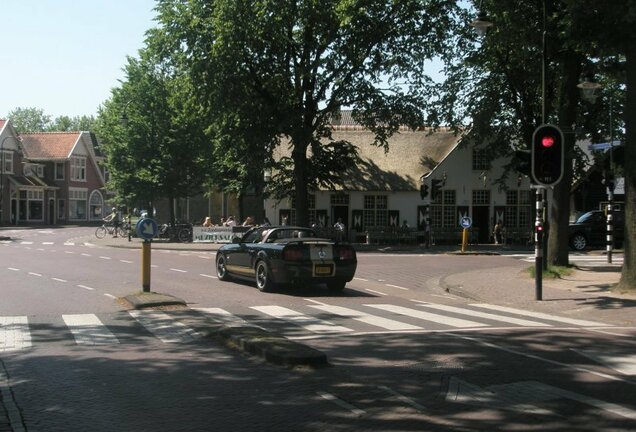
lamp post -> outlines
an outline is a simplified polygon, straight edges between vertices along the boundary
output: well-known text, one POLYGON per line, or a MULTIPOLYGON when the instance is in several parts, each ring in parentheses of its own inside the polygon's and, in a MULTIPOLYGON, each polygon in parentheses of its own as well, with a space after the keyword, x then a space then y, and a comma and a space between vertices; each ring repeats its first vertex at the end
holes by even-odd
POLYGON ((0 225, 2 225, 2 221, 4 213, 4 185, 5 181, 4 176, 6 168, 5 165, 5 161, 4 144, 7 139, 14 139, 17 143, 21 142, 21 140, 12 136, 4 137, 0 143, 0 225))

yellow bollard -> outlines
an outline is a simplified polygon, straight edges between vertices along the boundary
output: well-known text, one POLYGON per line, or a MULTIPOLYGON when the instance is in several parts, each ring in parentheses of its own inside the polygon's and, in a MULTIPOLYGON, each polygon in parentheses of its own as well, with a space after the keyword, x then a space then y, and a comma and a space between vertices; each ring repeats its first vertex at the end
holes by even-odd
POLYGON ((462 234, 462 242, 461 253, 465 253, 467 244, 468 242, 468 229, 466 228, 464 228, 462 234))
POLYGON ((150 279, 151 271, 150 273, 151 265, 151 241, 142 241, 142 282, 143 292, 150 292, 150 279))

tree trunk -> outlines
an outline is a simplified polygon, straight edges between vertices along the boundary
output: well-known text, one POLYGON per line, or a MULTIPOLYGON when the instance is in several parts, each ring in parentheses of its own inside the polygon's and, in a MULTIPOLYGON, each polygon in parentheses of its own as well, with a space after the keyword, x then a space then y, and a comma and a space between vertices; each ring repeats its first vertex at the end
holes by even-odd
POLYGON ((572 51, 567 51, 562 54, 561 70, 562 78, 561 87, 559 91, 559 102, 558 123, 564 134, 565 153, 564 160, 563 177, 560 183, 554 186, 554 193, 550 203, 547 259, 548 265, 569 266, 569 222, 571 187, 573 174, 573 161, 575 137, 572 127, 576 120, 578 97, 578 90, 577 86, 580 74, 582 60, 580 55, 572 51))
POLYGON ((625 183, 625 220, 624 243, 624 261, 620 281, 615 290, 622 291, 636 291, 636 45, 628 43, 626 53, 626 77, 627 75, 625 122, 626 133, 625 150, 625 167, 624 171, 625 183))
POLYGON ((295 224, 299 226, 309 226, 308 203, 307 178, 307 166, 308 162, 306 154, 308 143, 305 143, 294 140, 292 155, 294 163, 295 206, 296 214, 295 224))

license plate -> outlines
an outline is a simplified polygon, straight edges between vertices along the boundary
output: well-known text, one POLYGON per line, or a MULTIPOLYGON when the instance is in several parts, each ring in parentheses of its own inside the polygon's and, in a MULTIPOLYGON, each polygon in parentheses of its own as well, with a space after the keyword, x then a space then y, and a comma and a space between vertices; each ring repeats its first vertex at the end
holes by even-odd
POLYGON ((318 275, 331 275, 332 271, 332 267, 329 265, 316 265, 315 268, 315 274, 318 275))

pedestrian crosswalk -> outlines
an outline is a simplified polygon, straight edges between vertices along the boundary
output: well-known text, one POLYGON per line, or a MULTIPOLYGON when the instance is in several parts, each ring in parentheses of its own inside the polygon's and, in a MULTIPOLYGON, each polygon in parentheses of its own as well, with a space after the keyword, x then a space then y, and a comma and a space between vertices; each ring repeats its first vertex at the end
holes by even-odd
POLYGON ((185 314, 154 310, 121 312, 116 314, 66 314, 48 319, 53 322, 43 323, 41 317, 15 316, 0 316, 0 353, 27 350, 39 343, 63 340, 82 346, 117 345, 133 340, 139 341, 139 334, 165 344, 190 343, 200 338, 199 333, 181 320, 186 315, 188 324, 199 322, 202 326, 213 324, 228 326, 254 326, 277 332, 292 339, 304 339, 334 335, 359 335, 379 333, 397 333, 437 331, 486 331, 490 328, 560 328, 564 326, 600 329, 613 326, 601 322, 573 318, 557 315, 489 304, 468 304, 460 307, 412 300, 412 303, 396 304, 379 303, 357 304, 350 306, 335 305, 314 301, 310 304, 296 305, 292 308, 276 305, 238 307, 234 310, 219 308, 195 308, 185 314), (48 334, 38 334, 47 329, 48 334), (133 333, 138 336, 131 339, 133 333))

